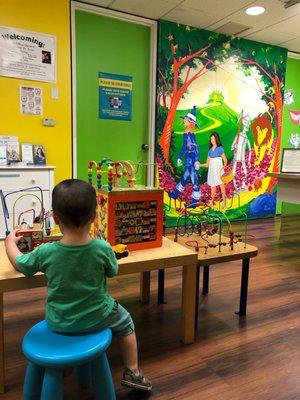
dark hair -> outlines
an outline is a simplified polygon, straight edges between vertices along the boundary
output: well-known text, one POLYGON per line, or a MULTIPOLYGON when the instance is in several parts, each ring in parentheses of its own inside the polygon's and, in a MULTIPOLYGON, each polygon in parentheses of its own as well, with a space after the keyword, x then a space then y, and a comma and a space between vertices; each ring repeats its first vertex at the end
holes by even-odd
POLYGON ((52 193, 52 209, 62 223, 69 227, 80 227, 86 225, 92 218, 96 209, 96 192, 92 185, 84 181, 77 179, 67 179, 55 186, 52 193))
POLYGON ((36 152, 37 155, 40 155, 38 153, 40 149, 41 155, 43 158, 45 155, 43 150, 42 147, 37 147, 36 152))
POLYGON ((218 133, 216 132, 212 132, 209 139, 209 148, 213 147, 212 146, 211 139, 211 137, 215 137, 216 142, 216 146, 222 146, 220 138, 218 133))

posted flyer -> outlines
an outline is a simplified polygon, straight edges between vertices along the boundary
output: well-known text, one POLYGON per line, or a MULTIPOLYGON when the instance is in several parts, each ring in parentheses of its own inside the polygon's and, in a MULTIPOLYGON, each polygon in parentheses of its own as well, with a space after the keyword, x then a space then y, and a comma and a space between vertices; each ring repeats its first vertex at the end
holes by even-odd
POLYGON ((38 87, 26 86, 21 85, 20 88, 20 113, 26 115, 42 115, 43 113, 42 96, 42 88, 38 87))
POLYGON ((98 76, 99 88, 99 118, 117 120, 125 120, 130 121, 132 118, 132 94, 133 86, 132 77, 122 75, 99 72, 98 76))
POLYGON ((55 36, 48 35, 35 32, 21 30, 16 28, 0 26, 0 75, 5 76, 33 80, 37 81, 52 82, 56 82, 56 40, 55 36))

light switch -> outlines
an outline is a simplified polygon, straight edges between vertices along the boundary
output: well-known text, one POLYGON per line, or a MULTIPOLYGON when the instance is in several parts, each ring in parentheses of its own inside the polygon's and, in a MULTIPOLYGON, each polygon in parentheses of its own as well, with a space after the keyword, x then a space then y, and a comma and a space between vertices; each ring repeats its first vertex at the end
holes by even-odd
POLYGON ((51 99, 55 100, 58 99, 58 88, 56 87, 52 87, 51 90, 51 99))

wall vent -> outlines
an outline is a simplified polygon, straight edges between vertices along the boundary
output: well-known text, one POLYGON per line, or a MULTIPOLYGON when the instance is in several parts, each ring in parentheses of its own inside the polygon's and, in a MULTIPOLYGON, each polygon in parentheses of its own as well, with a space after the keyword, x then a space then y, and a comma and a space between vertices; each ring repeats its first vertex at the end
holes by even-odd
POLYGON ((282 0, 284 4, 284 7, 287 8, 291 7, 297 4, 300 4, 300 0, 291 0, 285 1, 287 0, 282 0))

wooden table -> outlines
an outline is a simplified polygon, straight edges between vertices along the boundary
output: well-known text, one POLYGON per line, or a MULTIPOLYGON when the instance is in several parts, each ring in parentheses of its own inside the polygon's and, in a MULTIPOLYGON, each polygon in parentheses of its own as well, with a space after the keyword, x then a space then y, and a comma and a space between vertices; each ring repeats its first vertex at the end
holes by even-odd
MULTIPOLYGON (((182 280, 181 339, 183 343, 192 343, 195 339, 195 328, 194 330, 197 268, 197 254, 190 250, 164 237, 162 247, 144 250, 132 251, 129 256, 118 261, 119 265, 119 275, 123 275, 173 267, 182 266, 182 280)), ((46 277, 42 274, 37 274, 31 277, 26 277, 13 269, 5 253, 4 243, 0 241, 0 393, 4 393, 5 387, 5 361, 4 352, 3 295, 5 292, 18 290, 29 289, 46 285, 46 277)), ((141 287, 143 288, 145 280, 141 279, 141 287)))
MULTIPOLYGON (((199 298, 200 267, 203 267, 203 285, 202 294, 207 295, 209 291, 209 274, 210 266, 236 260, 242 260, 241 282, 240 297, 240 301, 239 310, 235 313, 241 316, 245 316, 247 309, 248 281, 249 273, 250 259, 258 255, 258 249, 253 246, 239 242, 234 244, 233 251, 228 244, 221 247, 221 252, 219 252, 219 247, 207 248, 207 254, 205 254, 205 249, 201 248, 197 254, 197 283, 196 302, 195 306, 196 310, 195 321, 195 325, 197 328, 197 322, 199 298)), ((189 236, 178 236, 178 243, 182 245, 186 248, 191 248, 185 242, 198 241, 199 245, 206 245, 205 241, 200 238, 199 235, 193 235, 189 236)), ((159 270, 158 289, 158 302, 164 302, 164 269, 159 270)), ((210 243, 216 244, 219 243, 219 235, 214 235, 208 239, 210 243)), ((229 242, 229 238, 222 236, 221 242, 229 242)), ((174 240, 174 236, 168 236, 169 240, 174 240)), ((147 300, 147 296, 144 296, 144 300, 147 300)))

